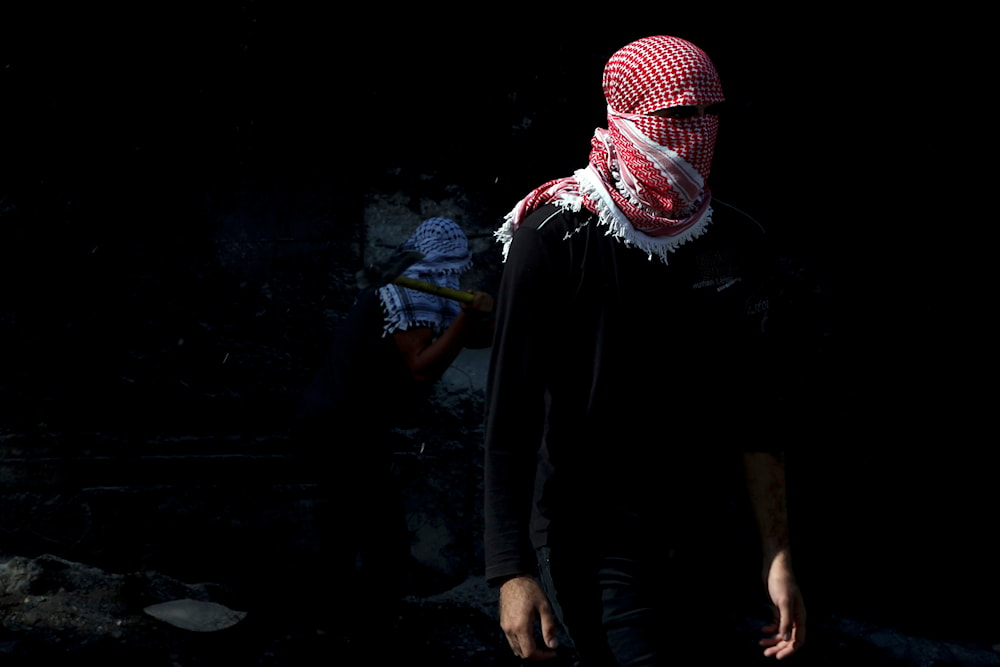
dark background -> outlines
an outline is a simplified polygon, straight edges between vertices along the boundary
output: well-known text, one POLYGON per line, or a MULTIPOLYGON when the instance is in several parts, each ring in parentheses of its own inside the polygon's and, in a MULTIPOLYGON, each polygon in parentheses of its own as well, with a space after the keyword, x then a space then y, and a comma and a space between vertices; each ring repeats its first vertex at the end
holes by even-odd
MULTIPOLYGON (((140 352, 181 336, 196 347, 201 321, 233 339, 252 330, 277 348, 313 345, 324 324, 313 314, 281 325, 253 316, 247 285, 265 283, 279 264, 225 270, 215 256, 220 227, 210 203, 253 189, 311 202, 321 192, 331 209, 320 232, 330 244, 353 240, 367 192, 390 173, 431 173, 474 196, 496 222, 528 188, 583 166, 593 126, 604 123, 599 71, 609 54, 632 39, 663 31, 691 39, 714 57, 730 101, 712 177, 715 193, 764 221, 802 273, 820 358, 812 411, 792 452, 794 516, 803 575, 820 608, 848 608, 950 634, 997 640, 995 469, 983 407, 992 378, 983 335, 982 269, 974 236, 953 230, 968 218, 960 211, 966 164, 959 147, 975 141, 959 116, 940 113, 939 91, 955 86, 951 27, 899 20, 885 24, 832 8, 803 15, 714 8, 679 15, 657 10, 640 23, 599 16, 544 16, 503 6, 449 13, 380 9, 341 13, 249 0, 209 4, 175 3, 109 10, 79 6, 5 13, 0 68, 0 303, 4 336, 0 385, 5 433, 31 433, 57 423, 61 432, 115 431, 138 417, 176 429, 234 419, 239 401, 273 409, 239 413, 245 431, 279 429, 309 363, 280 390, 256 387, 281 374, 273 359, 245 365, 225 383, 249 385, 240 395, 191 403, 178 387, 145 392, 120 386, 123 369, 154 378, 186 373, 186 384, 222 382, 190 360, 140 352)), ((307 267, 298 272, 304 301, 321 290, 307 267)), ((766 425, 747 437, 768 439, 766 425)))

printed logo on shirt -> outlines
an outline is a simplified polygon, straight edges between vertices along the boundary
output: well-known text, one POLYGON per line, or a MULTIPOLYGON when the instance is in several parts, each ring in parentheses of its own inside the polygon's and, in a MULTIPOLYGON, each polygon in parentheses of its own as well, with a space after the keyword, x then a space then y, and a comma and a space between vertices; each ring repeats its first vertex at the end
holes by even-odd
POLYGON ((720 251, 698 254, 696 260, 699 279, 691 286, 696 289, 714 288, 718 293, 742 281, 742 277, 739 274, 739 267, 720 251))

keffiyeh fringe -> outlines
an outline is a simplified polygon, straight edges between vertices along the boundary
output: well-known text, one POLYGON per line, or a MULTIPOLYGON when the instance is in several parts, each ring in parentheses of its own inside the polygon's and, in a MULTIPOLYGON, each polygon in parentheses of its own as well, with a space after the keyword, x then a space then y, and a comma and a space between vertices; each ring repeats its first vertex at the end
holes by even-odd
MULTIPOLYGON (((606 233, 618 240, 647 254, 650 261, 655 257, 667 265, 669 254, 685 243, 702 235, 711 223, 712 211, 709 194, 705 192, 698 218, 682 232, 674 236, 653 237, 636 230, 616 205, 598 177, 592 171, 592 166, 575 171, 573 178, 578 185, 577 192, 564 191, 549 202, 564 210, 578 212, 585 206, 596 214, 598 223, 607 227, 606 233)), ((501 227, 494 232, 495 239, 502 244, 503 262, 507 259, 510 244, 519 221, 515 221, 515 209, 507 214, 501 227)), ((566 238, 579 229, 567 234, 566 238)))

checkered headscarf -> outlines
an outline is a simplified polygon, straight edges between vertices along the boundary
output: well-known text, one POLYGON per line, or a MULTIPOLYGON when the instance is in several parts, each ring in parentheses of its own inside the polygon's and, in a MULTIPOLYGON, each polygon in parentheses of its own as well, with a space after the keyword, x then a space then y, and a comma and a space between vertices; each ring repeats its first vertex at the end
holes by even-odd
POLYGON ((550 202, 575 210, 588 209, 620 239, 666 261, 668 253, 687 240, 701 234, 711 219, 710 191, 707 185, 718 127, 718 116, 700 115, 687 118, 669 118, 647 115, 653 111, 676 106, 714 104, 725 100, 713 62, 701 49, 683 39, 669 36, 654 36, 635 41, 616 52, 607 62, 603 76, 603 90, 608 106, 608 127, 594 130, 588 167, 576 171, 573 176, 546 182, 517 204, 496 234, 506 250, 517 226, 533 209, 550 202))
MULTIPOLYGON (((417 251, 423 258, 406 268, 403 275, 453 289, 459 289, 460 276, 473 265, 466 235, 458 224, 449 218, 433 217, 423 221, 406 241, 400 246, 401 251, 417 251)), ((437 334, 441 333, 459 313, 460 305, 453 300, 388 283, 378 290, 385 314, 385 334, 414 327, 429 327, 437 334)))

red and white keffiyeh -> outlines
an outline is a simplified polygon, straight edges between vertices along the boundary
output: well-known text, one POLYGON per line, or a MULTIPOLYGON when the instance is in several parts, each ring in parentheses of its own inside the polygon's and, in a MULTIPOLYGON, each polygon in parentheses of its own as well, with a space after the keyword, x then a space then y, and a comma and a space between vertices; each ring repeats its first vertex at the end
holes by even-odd
POLYGON ((591 141, 589 164, 569 177, 549 181, 533 191, 516 205, 496 234, 506 253, 516 228, 531 211, 549 202, 577 211, 582 207, 596 214, 600 223, 606 225, 610 234, 666 262, 669 253, 688 240, 702 234, 711 220, 711 193, 707 184, 718 128, 718 116, 702 114, 684 118, 666 118, 648 114, 668 107, 708 105, 725 101, 715 66, 703 51, 686 40, 670 36, 654 36, 638 40, 617 51, 604 67, 603 88, 608 107, 608 128, 597 128, 591 141))

